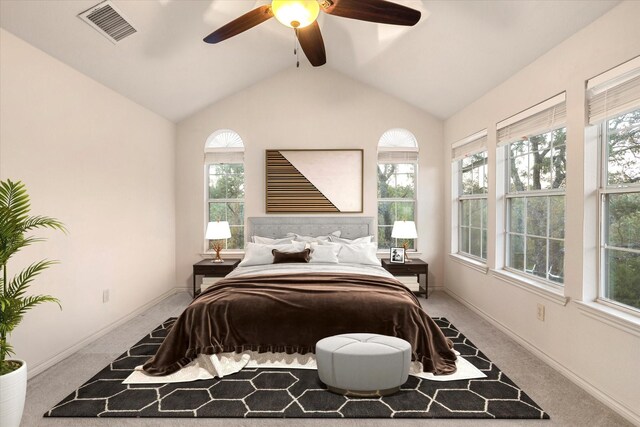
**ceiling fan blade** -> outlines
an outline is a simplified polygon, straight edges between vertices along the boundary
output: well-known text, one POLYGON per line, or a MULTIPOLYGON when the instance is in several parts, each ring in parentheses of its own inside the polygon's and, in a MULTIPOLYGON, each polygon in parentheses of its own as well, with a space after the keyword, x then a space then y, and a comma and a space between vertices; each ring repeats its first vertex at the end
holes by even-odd
POLYGON ((265 5, 254 9, 230 22, 213 32, 203 39, 207 43, 214 44, 220 42, 243 32, 273 17, 273 15, 270 5, 265 5))
POLYGON ((315 21, 310 25, 300 29, 296 29, 296 35, 301 46, 306 56, 314 67, 320 66, 326 64, 326 54, 323 40, 319 26, 317 21, 315 21))
POLYGON ((411 8, 384 0, 325 0, 320 2, 321 7, 326 13, 337 16, 354 19, 379 23, 410 26, 414 25, 420 20, 421 12, 411 8))

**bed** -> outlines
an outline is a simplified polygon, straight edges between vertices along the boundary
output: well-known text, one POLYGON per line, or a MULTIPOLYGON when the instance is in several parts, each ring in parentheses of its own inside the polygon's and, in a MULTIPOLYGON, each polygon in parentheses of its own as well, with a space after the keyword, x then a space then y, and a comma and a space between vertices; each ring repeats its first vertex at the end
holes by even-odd
MULTIPOLYGON (((225 278, 203 292, 189 305, 176 321, 155 356, 142 367, 150 375, 167 375, 176 372, 201 355, 244 352, 301 354, 314 353, 316 341, 331 335, 354 332, 364 332, 395 336, 405 339, 412 345, 412 359, 422 364, 423 371, 438 374, 450 374, 456 371, 456 357, 451 345, 431 318, 426 314, 413 293, 370 258, 348 258, 349 251, 370 249, 374 245, 339 242, 316 242, 305 251, 289 250, 293 254, 316 252, 321 253, 319 246, 347 254, 340 262, 304 262, 271 264, 264 261, 240 266, 225 278)), ((367 217, 269 217, 265 218, 249 218, 247 235, 278 239, 291 232, 298 237, 329 235, 337 230, 341 239, 352 239, 373 234, 373 218, 367 217)), ((248 243, 245 261, 250 261, 255 247, 265 250, 261 245, 248 243)), ((292 244, 298 249, 312 245, 306 242, 292 244)))

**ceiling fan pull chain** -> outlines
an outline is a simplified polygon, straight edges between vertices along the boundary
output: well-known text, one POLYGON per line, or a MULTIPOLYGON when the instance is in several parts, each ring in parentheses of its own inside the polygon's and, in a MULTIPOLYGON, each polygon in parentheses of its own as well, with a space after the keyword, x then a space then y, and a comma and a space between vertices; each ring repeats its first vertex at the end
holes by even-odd
POLYGON ((296 68, 299 68, 299 64, 298 45, 298 29, 296 28, 294 28, 294 54, 296 57, 296 68))

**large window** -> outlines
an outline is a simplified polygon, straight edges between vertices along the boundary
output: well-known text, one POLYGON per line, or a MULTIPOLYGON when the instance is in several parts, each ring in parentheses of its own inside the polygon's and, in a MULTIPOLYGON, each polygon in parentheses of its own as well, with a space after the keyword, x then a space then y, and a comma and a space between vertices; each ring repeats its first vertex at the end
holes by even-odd
POLYGON ((459 254, 486 261, 487 253, 487 191, 488 187, 487 174, 487 150, 468 156, 459 161, 458 168, 459 173, 458 222, 458 250, 459 254))
POLYGON ((206 205, 207 210, 206 221, 226 221, 230 224, 231 238, 226 241, 226 249, 240 249, 244 247, 244 164, 243 157, 244 145, 238 134, 229 130, 219 130, 210 136, 205 145, 206 205))
POLYGON ((487 253, 487 204, 488 182, 487 147, 487 130, 485 129, 461 140, 452 144, 452 188, 455 204, 452 208, 452 224, 456 225, 457 237, 453 233, 452 249, 454 253, 486 263, 487 253))
POLYGON ((640 308, 640 56, 589 80, 587 88, 589 123, 599 129, 601 166, 600 183, 600 278, 599 301, 638 312, 640 308))
MULTIPOLYGON (((383 134, 379 141, 378 148, 378 163, 377 167, 378 185, 378 247, 383 250, 398 245, 397 239, 391 237, 394 221, 416 221, 416 194, 418 146, 413 133, 403 129, 391 129, 383 134)), ((415 249, 416 241, 412 239, 409 243, 409 249, 415 249)))
POLYGON ((505 149, 506 153, 507 180, 506 185, 506 252, 505 267, 513 271, 551 283, 564 284, 564 234, 565 212, 566 160, 566 130, 564 123, 566 114, 564 93, 534 108, 524 117, 502 128, 498 127, 498 143, 507 142, 505 149), (518 134, 527 136, 514 138, 518 134))
POLYGON ((602 240, 603 282, 602 297, 610 301, 620 303, 640 310, 640 109, 608 119, 603 125, 603 176, 602 189, 603 221, 602 240))

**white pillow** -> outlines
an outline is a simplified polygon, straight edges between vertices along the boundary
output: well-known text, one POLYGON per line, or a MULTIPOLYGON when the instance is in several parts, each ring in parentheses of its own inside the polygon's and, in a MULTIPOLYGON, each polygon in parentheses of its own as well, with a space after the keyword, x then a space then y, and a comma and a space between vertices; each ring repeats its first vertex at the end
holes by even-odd
POLYGON ((366 236, 358 238, 352 240, 352 239, 341 238, 336 236, 329 236, 329 240, 334 243, 350 244, 371 243, 373 238, 373 236, 369 235, 371 236, 366 236))
POLYGON ((264 244, 269 244, 273 245, 275 244, 279 245, 280 244, 291 244, 293 239, 289 237, 277 239, 267 237, 263 237, 255 235, 251 238, 253 243, 264 244))
POLYGON ((316 243, 312 243, 311 246, 310 263, 339 263, 338 254, 341 248, 341 245, 321 245, 316 243))
POLYGON ((268 245, 249 242, 245 247, 245 255, 242 261, 238 265, 239 267, 246 266, 272 264, 273 262, 273 257, 272 250, 275 249, 282 252, 298 252, 304 250, 305 242, 297 242, 281 245, 268 245))
POLYGON ((330 241, 331 236, 338 237, 341 235, 341 231, 338 230, 333 232, 328 235, 319 236, 315 237, 311 236, 305 236, 294 233, 287 233, 286 236, 291 238, 295 241, 302 241, 312 243, 310 242, 326 241, 330 241))
POLYGON ((380 260, 376 257, 377 245, 374 241, 370 243, 350 244, 342 244, 338 256, 339 263, 349 263, 367 265, 375 265, 380 266, 381 264, 380 260))

